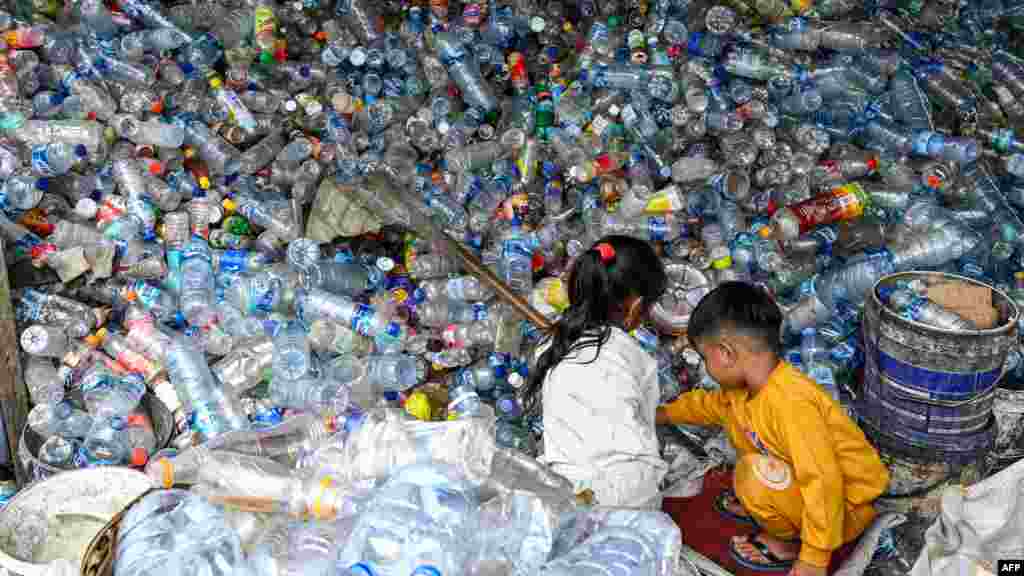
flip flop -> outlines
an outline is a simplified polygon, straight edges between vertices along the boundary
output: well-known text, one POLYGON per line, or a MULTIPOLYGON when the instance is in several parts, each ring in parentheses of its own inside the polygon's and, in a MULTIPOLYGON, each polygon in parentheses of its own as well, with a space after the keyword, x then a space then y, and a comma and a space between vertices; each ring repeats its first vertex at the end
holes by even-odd
POLYGON ((739 565, 744 567, 753 571, 766 572, 788 572, 795 563, 795 559, 791 560, 784 560, 775 555, 764 542, 757 538, 761 532, 755 532, 747 536, 747 542, 753 546, 769 563, 765 564, 744 558, 742 554, 736 550, 734 542, 730 539, 729 550, 731 556, 739 565))
POLYGON ((729 510, 726 506, 726 500, 730 499, 738 503, 740 502, 732 489, 725 489, 719 494, 714 503, 714 509, 722 516, 740 523, 756 526, 756 522, 750 515, 739 515, 729 510))

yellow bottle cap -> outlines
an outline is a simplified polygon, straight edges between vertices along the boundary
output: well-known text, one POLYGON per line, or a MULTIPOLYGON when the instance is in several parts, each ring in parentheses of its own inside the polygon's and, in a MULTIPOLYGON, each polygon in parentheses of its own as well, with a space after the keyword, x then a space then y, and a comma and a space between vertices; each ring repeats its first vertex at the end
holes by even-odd
POLYGON ((732 264, 732 260, 731 256, 728 256, 712 261, 712 267, 717 270, 722 270, 730 268, 732 264))
POLYGON ((224 199, 222 202, 222 206, 227 212, 232 213, 236 211, 238 207, 237 203, 230 199, 224 199))
POLYGON ((209 189, 210 185, 210 179, 205 176, 201 176, 198 180, 199 186, 204 190, 209 189))
POLYGON ((17 31, 7 31, 4 36, 5 42, 10 46, 15 46, 17 43, 17 31))
POLYGON ((215 89, 219 88, 222 84, 221 80, 216 77, 214 77, 209 80, 209 83, 210 87, 215 89))
POLYGON ((420 420, 427 421, 431 421, 432 411, 429 399, 426 394, 421 391, 416 391, 409 395, 404 404, 405 411, 409 414, 420 420))
POLYGON ((765 226, 760 229, 758 233, 760 237, 766 239, 771 237, 773 233, 771 227, 765 226))

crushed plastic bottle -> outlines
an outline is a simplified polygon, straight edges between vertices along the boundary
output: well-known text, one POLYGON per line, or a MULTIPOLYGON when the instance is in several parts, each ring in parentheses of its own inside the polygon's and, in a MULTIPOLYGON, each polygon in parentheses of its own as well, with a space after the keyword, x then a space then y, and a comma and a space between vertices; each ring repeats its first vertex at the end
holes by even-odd
MULTIPOLYGON (((55 465, 140 464, 153 449, 134 426, 140 405, 157 400, 176 413, 181 477, 228 506, 289 518, 264 533, 252 573, 280 575, 308 556, 310 570, 357 574, 468 574, 476 518, 470 510, 439 510, 443 490, 464 485, 446 470, 421 468, 398 480, 400 464, 446 464, 491 470, 492 461, 508 464, 506 448, 535 456, 544 432, 542 415, 526 413, 518 397, 545 325, 568 309, 572 265, 600 237, 618 233, 656 244, 671 284, 635 336, 656 359, 662 401, 690 388, 717 386, 681 337, 696 303, 719 283, 739 279, 768 287, 785 312, 783 343, 791 359, 840 402, 864 352, 857 341, 859 312, 877 279, 897 271, 930 270, 961 273, 1019 296, 1024 263, 1024 76, 1016 10, 987 3, 864 6, 849 1, 659 2, 337 2, 163 3, 81 0, 64 12, 29 2, 0 20, 6 45, 0 64, 0 228, 11 264, 30 264, 50 284, 12 273, 14 309, 33 407, 28 425, 47 442, 39 457, 55 465), (381 424, 380 410, 403 415, 429 432, 381 424), (357 479, 388 487, 356 505, 357 479), (290 536, 282 527, 303 514, 319 522, 290 536), (228 451, 254 458, 229 463, 228 451)), ((529 563, 531 573, 580 574, 626 556, 635 572, 667 576, 657 542, 609 529, 579 539, 548 567, 529 563)), ((184 494, 166 493, 178 507, 142 517, 191 546, 186 512, 223 548, 174 564, 195 572, 230 573, 245 556, 223 514, 184 494)), ((906 318, 950 330, 969 330, 969 321, 915 293, 898 292, 886 302, 906 318)), ((125 549, 123 573, 151 573, 160 555, 125 549)), ((489 542, 525 542, 521 526, 509 519, 489 542)), ((518 502, 526 518, 548 505, 518 502)), ((477 569, 500 559, 474 558, 477 569)))

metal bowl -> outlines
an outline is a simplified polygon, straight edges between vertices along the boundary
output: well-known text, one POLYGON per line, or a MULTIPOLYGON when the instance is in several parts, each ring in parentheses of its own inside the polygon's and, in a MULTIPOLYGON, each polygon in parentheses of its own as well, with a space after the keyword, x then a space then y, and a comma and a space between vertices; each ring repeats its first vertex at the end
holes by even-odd
POLYGON ((711 290, 713 286, 705 273, 690 264, 680 263, 674 263, 666 265, 666 273, 668 277, 668 287, 664 295, 652 306, 650 314, 651 318, 660 333, 666 334, 680 335, 686 331, 691 313, 701 298, 711 290))
MULTIPOLYGON (((37 458, 38 450, 45 440, 26 424, 22 432, 18 448, 18 459, 25 472, 29 482, 35 482, 46 479, 66 470, 44 463, 37 458)), ((148 390, 141 400, 141 405, 151 419, 156 440, 156 445, 153 453, 167 446, 175 429, 174 417, 165 404, 148 390)))
MULTIPOLYGON (((9 557, 28 563, 43 564, 62 557, 77 565, 90 542, 106 523, 137 497, 152 488, 151 481, 142 473, 123 467, 98 467, 63 472, 28 487, 15 495, 0 512, 0 567, 13 567, 9 557)), ((10 574, 21 574, 12 569, 10 574)))

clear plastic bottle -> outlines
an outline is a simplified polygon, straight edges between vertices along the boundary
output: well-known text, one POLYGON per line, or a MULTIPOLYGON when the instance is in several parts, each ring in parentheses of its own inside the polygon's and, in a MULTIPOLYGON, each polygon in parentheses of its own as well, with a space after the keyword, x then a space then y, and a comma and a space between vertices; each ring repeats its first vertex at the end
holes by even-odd
POLYGON ((350 391, 348 384, 327 379, 320 379, 307 376, 298 380, 290 380, 273 379, 268 389, 269 397, 276 406, 298 410, 325 411, 329 410, 335 413, 341 413, 348 407, 350 391))
POLYGON ((402 333, 402 328, 373 306, 357 303, 344 296, 333 294, 320 289, 309 289, 301 292, 296 299, 296 306, 301 319, 310 322, 320 319, 331 320, 350 327, 359 334, 373 338, 386 335, 397 337, 402 333))
POLYGON ((172 340, 167 356, 167 370, 169 379, 174 387, 188 417, 193 431, 199 440, 204 441, 227 431, 247 429, 248 423, 244 411, 235 398, 226 394, 222 387, 217 384, 202 354, 184 336, 176 336, 172 340))
POLYGON ((962 331, 969 330, 976 330, 976 325, 952 311, 941 306, 906 289, 894 290, 888 297, 888 304, 894 308, 902 315, 911 320, 946 330, 962 331))
POLYGON ((293 381, 298 380, 307 375, 312 367, 311 351, 304 327, 299 322, 289 322, 280 328, 274 338, 274 357, 272 374, 275 381, 293 381))
POLYGON ((193 236, 182 255, 181 273, 180 304, 181 311, 191 326, 205 326, 213 322, 215 317, 214 300, 214 278, 209 247, 206 241, 200 237, 193 236))
POLYGON ((372 340, 358 334, 346 326, 330 320, 318 319, 310 323, 308 336, 312 350, 344 355, 365 356, 370 353, 373 345, 372 340))
POLYGON ((486 308, 480 305, 444 298, 425 301, 416 307, 417 319, 421 325, 436 328, 442 328, 451 324, 469 324, 486 317, 486 308))
POLYGON ((108 419, 97 419, 90 430, 83 443, 79 453, 79 462, 88 467, 103 465, 114 466, 127 464, 136 467, 144 466, 149 456, 143 448, 130 446, 128 440, 126 419, 117 415, 108 419))
POLYGON ((30 160, 33 172, 42 176, 58 176, 68 173, 77 164, 83 161, 88 154, 87 148, 81 144, 72 144, 60 141, 52 142, 54 143, 32 146, 30 160))
POLYGON ((326 260, 321 260, 310 266, 304 273, 305 286, 313 288, 319 288, 334 293, 353 297, 361 295, 379 285, 383 275, 378 269, 365 266, 355 263, 344 263, 326 260))
POLYGON ((182 126, 153 120, 145 121, 140 121, 132 115, 117 115, 112 120, 111 124, 120 136, 138 144, 148 145, 169 148, 179 148, 184 142, 185 132, 182 126))
POLYGON ((36 324, 25 329, 20 336, 21 349, 34 356, 50 358, 62 358, 69 348, 69 338, 64 331, 54 326, 36 324))
POLYGON ((30 397, 34 404, 41 404, 56 405, 64 400, 64 381, 60 377, 51 360, 40 357, 31 357, 26 364, 24 371, 25 383, 29 391, 30 397))

